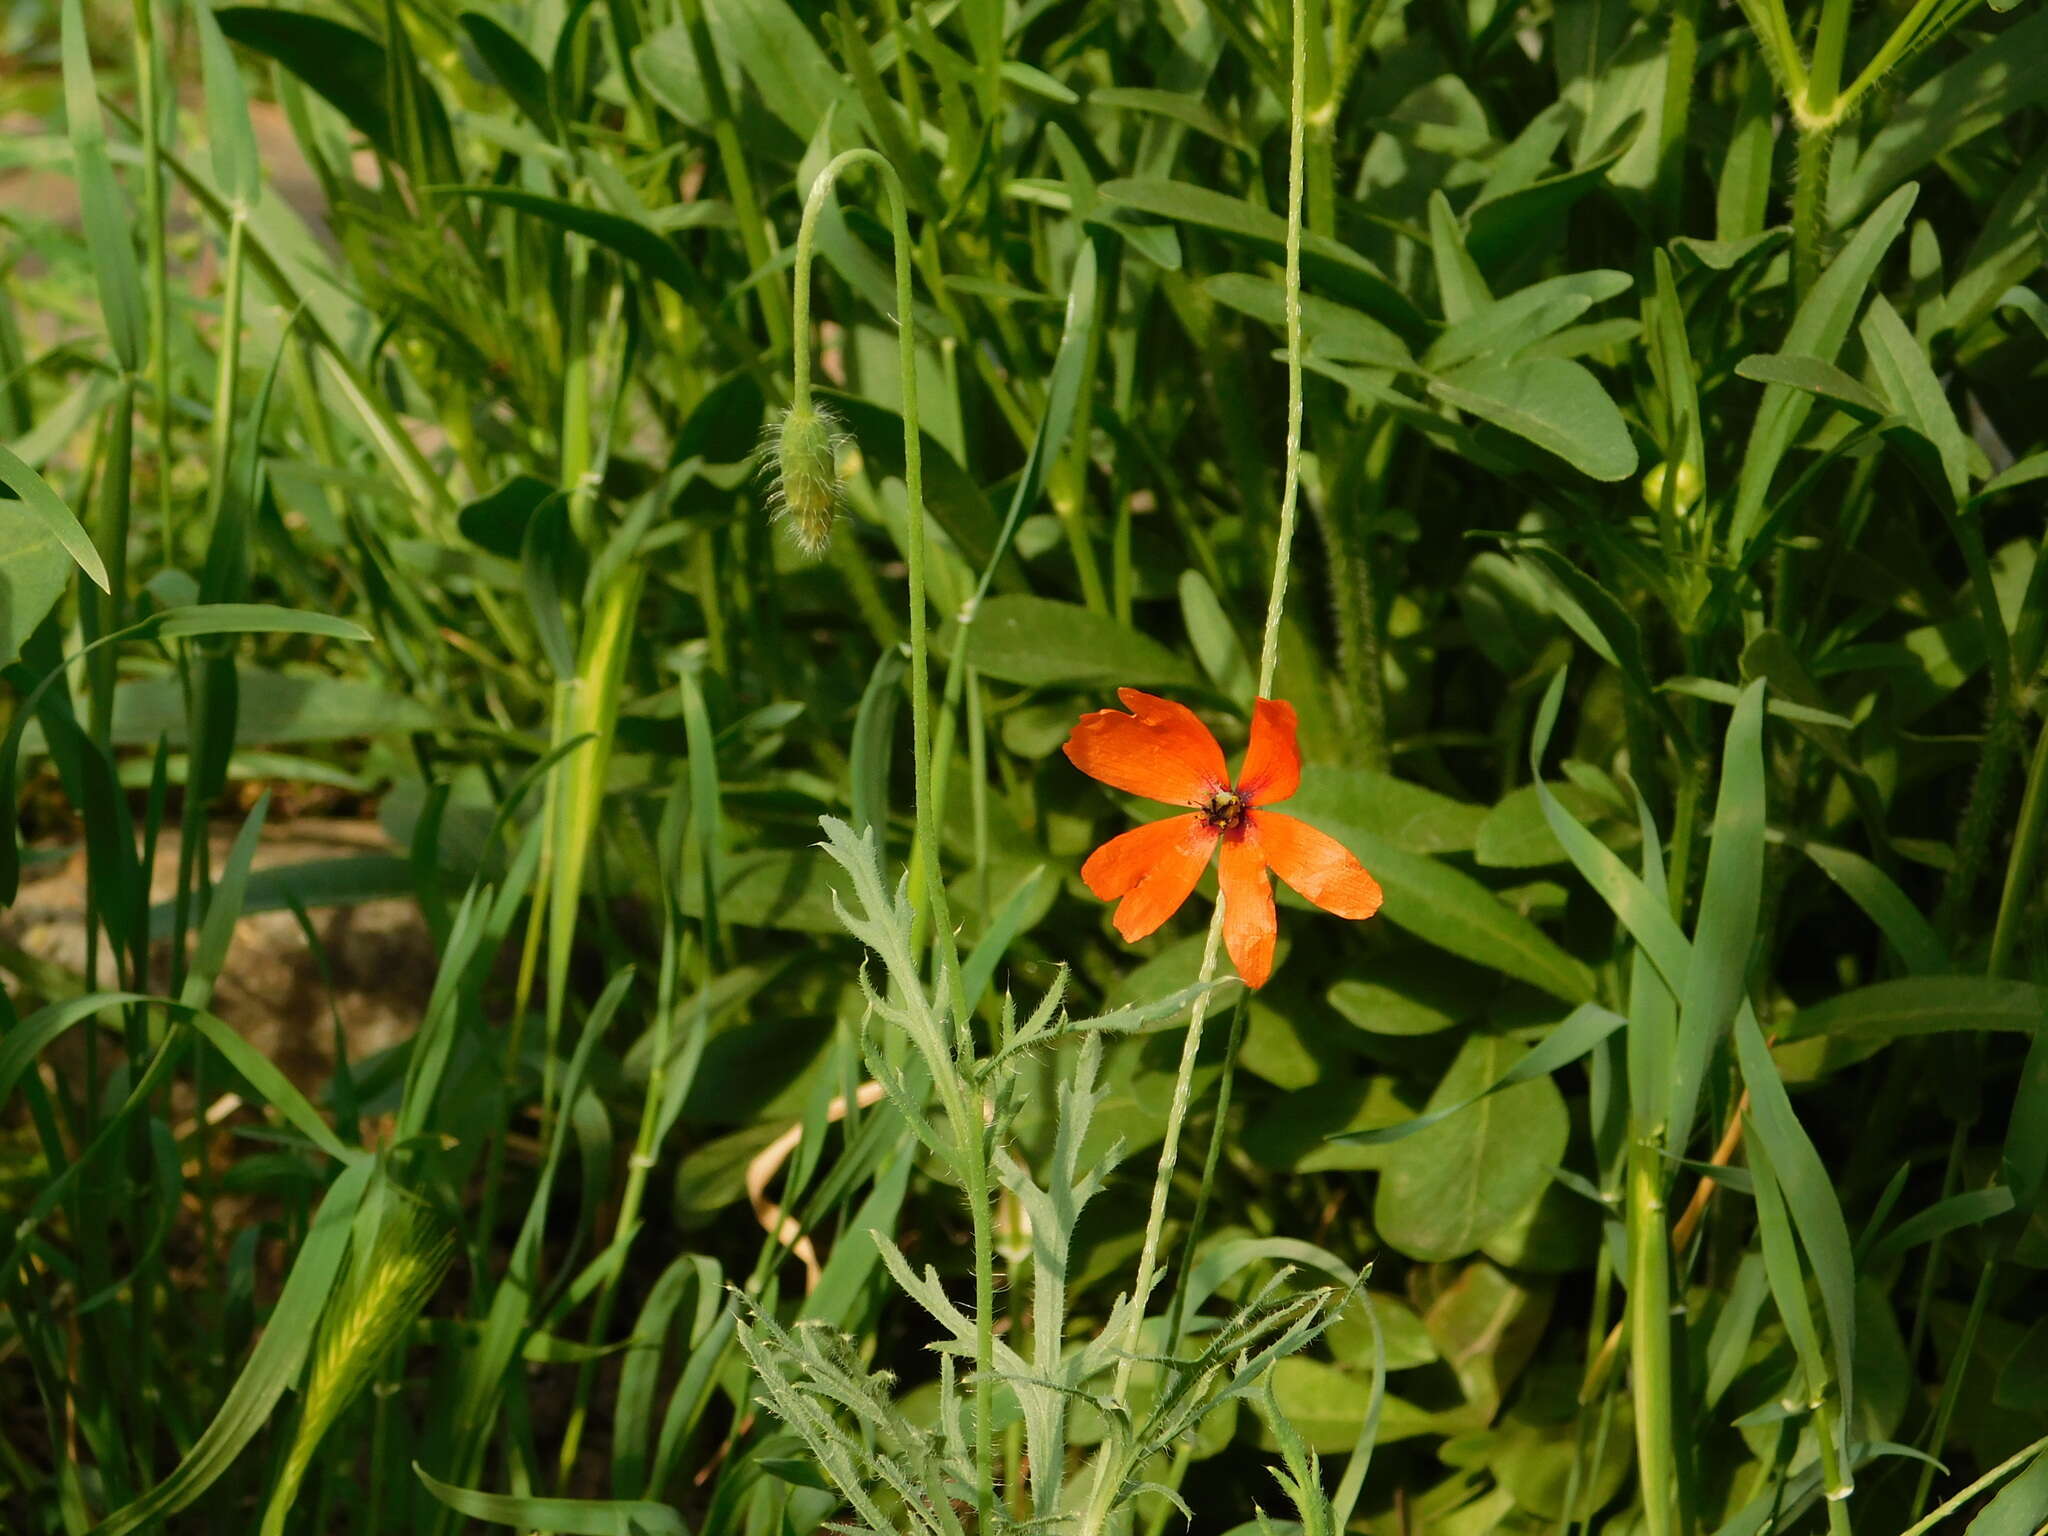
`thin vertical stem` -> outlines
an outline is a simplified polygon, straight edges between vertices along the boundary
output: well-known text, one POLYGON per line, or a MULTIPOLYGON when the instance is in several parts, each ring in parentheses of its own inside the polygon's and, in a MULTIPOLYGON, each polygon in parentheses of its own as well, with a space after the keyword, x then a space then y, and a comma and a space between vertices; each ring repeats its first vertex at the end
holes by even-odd
POLYGON ((2044 824, 2048 824, 2048 720, 2037 739, 2019 813, 2013 848, 2009 859, 1987 965, 1987 975, 1997 979, 2008 973, 2026 905, 2038 892, 2036 881, 2042 851, 2044 824))
MULTIPOLYGON (((927 554, 913 300, 913 245, 909 233, 906 198, 899 175, 887 159, 871 149, 853 149, 836 156, 817 177, 807 197, 797 237, 792 308, 794 341, 792 411, 810 409, 809 304, 816 221, 843 170, 854 164, 871 164, 880 173, 888 199, 892 233, 904 436, 906 535, 916 837, 927 913, 937 953, 938 972, 947 991, 964 1072, 971 1065, 973 1047, 940 861, 934 782, 928 633, 927 554)), ((975 1440, 977 1530, 992 1530, 995 1510, 993 1421, 994 1263, 989 1152, 985 1106, 978 1088, 958 1104, 959 1092, 946 1094, 972 1218, 976 1301, 975 1440)))
POLYGON ((1831 127, 1800 127, 1795 170, 1793 217, 1793 273, 1795 302, 1803 300, 1819 277, 1821 266, 1821 243, 1823 235, 1823 205, 1832 132, 1831 127))
POLYGON ((1671 1249, 1665 1218, 1658 1149, 1638 1135, 1630 1146, 1628 1224, 1629 1277, 1627 1307, 1635 1398, 1635 1419, 1645 1536, 1671 1536, 1677 1482, 1671 1407, 1671 1249))
POLYGON ((157 444, 157 508, 162 534, 163 557, 167 566, 177 564, 176 535, 171 495, 171 382, 168 342, 169 309, 164 164, 159 149, 162 121, 160 62, 155 29, 154 0, 133 0, 137 70, 137 107, 141 132, 140 148, 146 219, 147 282, 149 298, 149 350, 157 444))
POLYGON ((1233 1085, 1235 1059, 1242 1042, 1248 1008, 1241 992, 1233 1012, 1231 1034, 1219 1083, 1215 1113, 1196 1204, 1182 1247, 1182 1264, 1173 1293, 1163 1354, 1170 1359, 1177 1350, 1183 1327, 1187 1276, 1192 1270, 1225 1139, 1233 1085))
MULTIPOLYGON (((1288 204, 1285 245, 1285 314, 1288 378, 1287 434, 1284 479, 1256 692, 1261 698, 1269 694, 1277 666, 1279 638, 1291 570, 1291 548, 1298 514, 1303 403, 1303 355, 1300 259, 1304 196, 1306 0, 1292 0, 1293 31, 1288 204)), ((1223 933, 1224 907, 1220 899, 1209 927, 1198 980, 1204 987, 1194 1001, 1169 1107, 1157 1172, 1134 1285, 1129 1338, 1115 1377, 1113 1397, 1126 1401, 1144 1315, 1156 1280, 1157 1260, 1182 1126, 1192 1093, 1192 1081, 1204 1024, 1223 933)))

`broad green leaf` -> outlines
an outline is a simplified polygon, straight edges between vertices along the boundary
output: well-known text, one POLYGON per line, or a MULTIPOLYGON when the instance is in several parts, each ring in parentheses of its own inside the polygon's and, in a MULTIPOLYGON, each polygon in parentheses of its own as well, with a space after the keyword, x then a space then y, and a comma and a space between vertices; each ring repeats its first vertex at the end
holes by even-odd
POLYGON ((1098 265, 1094 241, 1083 242, 1075 258, 1063 319, 1061 336, 1046 383, 1044 407, 1023 469, 1019 474, 992 554, 984 562, 976 589, 977 602, 986 595, 1025 515, 1037 505, 1049 467, 1067 448, 1073 436, 1088 364, 1097 351, 1099 332, 1098 265))
MULTIPOLYGON (((718 917, 722 923, 828 934, 844 932, 833 910, 833 894, 845 888, 832 863, 814 849, 768 849, 738 852, 726 859, 726 875, 718 893, 718 917)), ((690 917, 704 916, 703 887, 692 877, 681 892, 681 910, 690 917)))
POLYGON ((1800 840, 1798 845, 1826 875, 1845 891, 1880 928, 1908 969, 1917 975, 1934 975, 1948 971, 1951 965, 1947 948, 1928 920, 1889 876, 1869 860, 1846 850, 1800 840))
MULTIPOLYGON (((1534 1077, 1487 1097, 1486 1091, 1527 1056, 1522 1047, 1502 1035, 1477 1034, 1468 1039, 1428 1103, 1422 1132, 1402 1142, 1384 1161, 1374 1209, 1374 1225, 1386 1243, 1415 1260, 1440 1261, 1463 1257, 1509 1224, 1550 1183, 1553 1168, 1563 1157, 1569 1123, 1562 1095, 1547 1076, 1534 1077)), ((1621 1021, 1610 1016, 1600 1022, 1610 1029, 1621 1021)))
MULTIPOLYGON (((1394 331, 1365 312, 1307 292, 1301 296, 1304 342, 1308 349, 1328 358, 1396 371, 1411 369, 1415 364, 1406 344, 1394 331)), ((1258 319, 1278 332, 1285 333, 1285 290, 1280 282, 1243 273, 1225 273, 1208 279, 1202 287, 1216 301, 1258 319)))
MULTIPOLYGON (((503 89, 522 113, 545 135, 554 138, 557 132, 547 73, 540 61, 516 38, 487 13, 465 9, 457 20, 492 78, 503 89)), ((642 59, 654 45, 651 38, 639 50, 642 59)))
POLYGON ((211 603, 164 610, 155 632, 164 639, 235 634, 294 634, 368 643, 373 637, 357 623, 332 615, 254 603, 211 603))
POLYGON ((1304 767, 1300 789, 1287 810, 1304 816, 1335 820, 1410 853, 1423 854, 1471 852, 1490 811, 1487 807, 1462 801, 1377 769, 1312 762, 1304 767))
MULTIPOLYGON (((373 683, 337 678, 286 675, 245 667, 238 676, 239 702, 238 738, 245 743, 279 744, 330 741, 431 728, 436 718, 423 704, 373 683)), ((185 702, 175 680, 143 679, 125 682, 116 696, 111 739, 116 746, 153 746, 160 737, 176 749, 186 745, 185 702)), ((39 724, 32 724, 24 736, 24 751, 46 751, 39 724)))
POLYGON ((1909 329, 1882 294, 1876 294, 1865 314, 1860 332, 1874 370, 1904 417, 1936 447, 1952 502, 1959 507, 1967 500, 1971 450, 1969 443, 1931 363, 1909 329))
POLYGON ((1431 193, 1428 206, 1431 252, 1435 269, 1440 306, 1446 322, 1452 326, 1467 320, 1494 301, 1480 269, 1466 250, 1460 225, 1441 189, 1431 193))
POLYGON ((1505 363, 1468 366, 1431 380, 1430 392, 1454 406, 1553 453, 1594 479, 1612 481, 1626 478, 1636 470, 1637 454, 1626 424, 1614 402, 1594 376, 1584 366, 1564 359, 1539 357, 1505 363))
POLYGON ((1489 266, 1511 263, 1532 246, 1538 247, 1556 237, 1552 233, 1571 206, 1611 178, 1620 180, 1632 145, 1650 146, 1650 137, 1640 136, 1645 114, 1632 114, 1618 124, 1595 155, 1570 169, 1477 200, 1466 212, 1466 243, 1476 260, 1489 266))
POLYGON ((1570 325, 1595 304, 1624 292, 1632 285, 1627 274, 1610 270, 1595 270, 1550 278, 1474 308, 1468 315, 1443 330, 1424 355, 1423 362, 1429 369, 1442 370, 1483 357, 1505 362, 1524 349, 1570 325))
MULTIPOLYGON (((1311 1448, 1321 1455, 1342 1455, 1352 1451, 1360 1428, 1372 1406, 1373 1382, 1369 1366, 1354 1373, 1300 1354, 1281 1359, 1273 1369, 1273 1390, 1281 1412, 1311 1448)), ((1440 1431, 1437 1416, 1395 1396, 1383 1397, 1377 1440, 1382 1445, 1440 1431)), ((1261 1421, 1259 1442, 1268 1449, 1278 1449, 1270 1428, 1261 1421)))
MULTIPOLYGON (((1821 1298, 1833 1352, 1834 1375, 1839 1384, 1844 1422, 1854 1424, 1853 1364, 1856 1357, 1855 1277, 1852 1245, 1832 1177, 1796 1115, 1750 1006, 1745 1001, 1738 1010, 1733 1033, 1742 1080, 1750 1095, 1749 1134, 1765 1151, 1821 1298)), ((1801 1272, 1795 1282, 1803 1292, 1807 1272, 1801 1272)), ((1762 1182, 1759 1178, 1759 1210, 1762 1206, 1762 1182)))
MULTIPOLYGON (((995 513, 976 480, 928 430, 919 434, 927 511, 975 571, 984 570, 994 558, 1003 533, 995 513)), ((865 397, 821 388, 815 392, 835 410, 858 445, 868 475, 901 479, 905 472, 903 419, 898 411, 865 397)), ((1015 572, 1018 564, 1013 553, 999 562, 994 585, 999 589, 1019 585, 1015 572)))
POLYGON ((209 146, 216 183, 232 208, 242 213, 253 208, 262 195, 262 170, 243 81, 211 7, 204 4, 193 7, 193 22, 199 33, 209 146))
POLYGON ((1716 241, 1730 244, 1761 235, 1772 188, 1774 139, 1773 118, 1779 106, 1769 70, 1762 57, 1752 56, 1743 61, 1741 93, 1735 108, 1735 122, 1716 182, 1716 241))
POLYGON ((1331 1009, 1353 1026, 1368 1033, 1401 1036, 1436 1034, 1461 1022, 1475 1011, 1472 1003, 1456 996, 1453 989, 1432 987, 1426 970, 1406 977, 1374 968, 1372 981, 1350 978, 1333 983, 1325 997, 1331 1009))
POLYGON ((2037 11, 1938 74, 1882 114, 1877 129, 1847 172, 1830 180, 1829 221, 1838 227, 1857 216, 1882 194, 1956 148, 2048 97, 2048 74, 2038 64, 2048 53, 2048 12, 2037 11))
POLYGON ((60 17, 64 103, 82 220, 110 345, 121 372, 132 375, 140 368, 143 354, 146 305, 134 248, 135 222, 114 176, 107 151, 97 83, 89 50, 89 34, 81 0, 61 0, 60 17))
MULTIPOLYGON (((1019 594, 993 597, 982 603, 968 632, 965 659, 984 675, 1005 682, 1037 687, 1107 688, 1118 686, 1199 687, 1199 677, 1185 660, 1157 642, 1113 620, 1077 605, 1019 594)), ((949 624, 937 640, 941 650, 948 649, 959 626, 949 624)))
POLYGON ((1181 610, 1190 643, 1207 676, 1216 689, 1243 709, 1250 709, 1256 688, 1255 674, 1241 642, 1214 591, 1200 572, 1191 568, 1182 572, 1178 585, 1181 610))
MULTIPOLYGON (((1132 210, 1203 227, 1244 244, 1275 260, 1283 253, 1286 222, 1279 214, 1225 194, 1186 182, 1160 179, 1121 179, 1103 183, 1097 191, 1104 201, 1132 210)), ((1419 310, 1364 257, 1333 239, 1310 232, 1302 236, 1301 255, 1305 282, 1321 291, 1351 303, 1387 325, 1412 343, 1427 330, 1419 310)))
MULTIPOLYGON (((398 161, 401 152, 390 110, 386 50, 382 44, 362 32, 319 14, 254 6, 233 6, 216 9, 214 16, 226 38, 273 59, 326 100, 386 158, 398 161)), ((429 93, 423 97, 438 112, 439 99, 429 93)))
MULTIPOLYGON (((1568 861, 1568 854, 1551 829, 1540 793, 1531 784, 1509 792, 1488 814, 1480 828, 1473 852, 1476 863, 1493 868, 1536 868, 1568 861)), ((1613 816, 1613 811, 1604 800, 1574 783, 1560 782, 1550 785, 1548 790, 1580 823, 1593 823, 1613 816)), ((1636 828, 1630 822, 1624 830, 1631 840, 1636 828)))
POLYGON ((22 646, 53 609, 70 582, 74 561, 50 523, 21 500, 0 496, 0 666, 11 665, 20 658, 22 646))
POLYGON ((428 1491, 442 1504, 472 1519, 571 1536, 689 1536, 688 1528, 673 1507, 644 1500, 598 1500, 489 1494, 440 1482, 415 1462, 414 1471, 428 1491))
POLYGON ((1784 386, 1833 402, 1865 421, 1880 421, 1892 415, 1891 404, 1845 371, 1817 358, 1795 354, 1781 353, 1749 355, 1736 365, 1736 375, 1762 384, 1784 386))
MULTIPOLYGON (((1230 148, 1242 151, 1247 149, 1241 135, 1196 96, 1174 91, 1137 87, 1102 87, 1090 91, 1086 99, 1089 107, 1114 108, 1166 116, 1230 148)), ((1067 92, 1068 100, 1079 99, 1067 92)))
POLYGON ((2013 1191, 1999 1184, 1984 1189, 1968 1190, 1939 1201, 1898 1224, 1871 1248, 1865 1266, 1878 1271, 1890 1260, 1941 1235, 1996 1219, 2014 1207, 2013 1191))
POLYGON ((1941 302, 1940 324, 1961 336, 1975 329, 1996 307, 2004 293, 2038 269, 2041 259, 2044 217, 2048 217, 2048 146, 2041 146, 2013 172, 1974 237, 1960 273, 1941 302))
POLYGON ((846 77, 784 0, 705 0, 704 12, 720 58, 734 60, 755 86, 763 104, 806 144, 815 138, 827 110, 836 105, 858 111, 859 102, 846 77))
POLYGON ((10 605, 4 631, 18 636, 15 646, 33 630, 35 621, 24 621, 38 589, 36 584, 48 557, 42 553, 45 541, 58 547, 104 591, 111 591, 106 569, 89 536, 67 506, 26 462, 4 444, 0 444, 0 480, 19 500, 0 502, 6 517, 0 528, 13 535, 1 549, 7 555, 0 563, 22 595, 19 613, 10 605), (24 563, 17 571, 16 560, 24 563))
POLYGON ((1632 1436, 1615 1432, 1633 1419, 1630 1401, 1622 1396, 1611 1405, 1587 1405, 1577 1417, 1555 1422, 1511 1412, 1488 1452, 1488 1464, 1520 1508, 1547 1521, 1590 1521, 1613 1500, 1635 1463, 1632 1436), (1596 1428, 1604 1409, 1611 1413, 1609 1432, 1602 1438, 1596 1428))
POLYGON ((1387 898, 1376 920, 1386 921, 1441 949, 1530 983, 1564 1001, 1578 1003, 1591 999, 1595 986, 1591 970, 1473 878, 1434 858, 1415 854, 1332 815, 1311 813, 1310 808, 1291 802, 1287 808, 1344 843, 1381 884, 1387 898))
MULTIPOLYGON (((1880 262, 1900 233, 1917 195, 1916 185, 1900 188, 1864 221, 1819 279, 1800 307, 1779 348, 1781 353, 1808 356, 1832 365, 1880 262)), ((1740 558, 1765 517, 1774 475, 1811 410, 1812 396, 1785 383, 1767 386, 1747 442, 1727 537, 1730 556, 1740 558)))
POLYGON ((517 209, 606 246, 701 309, 716 310, 716 300, 703 277, 666 236, 645 222, 618 213, 517 188, 488 185, 469 185, 431 189, 517 209))
POLYGON ((1779 1034, 1785 1040, 1829 1036, 1868 1041, 1887 1041, 1913 1035, 1956 1032, 2034 1032, 2048 1029, 2048 988, 2033 983, 1972 976, 1912 976, 1857 988, 1802 1009, 1779 1034))
POLYGON ((2036 1456, 2023 1471, 2006 1483, 1972 1520, 1964 1536, 2034 1536, 2048 1519, 2048 1451, 2036 1456))

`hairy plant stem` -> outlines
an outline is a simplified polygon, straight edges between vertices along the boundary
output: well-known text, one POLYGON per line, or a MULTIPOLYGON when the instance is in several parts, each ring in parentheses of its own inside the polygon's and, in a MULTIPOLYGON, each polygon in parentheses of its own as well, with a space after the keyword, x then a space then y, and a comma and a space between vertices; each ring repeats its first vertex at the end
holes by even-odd
POLYGON ((1981 756, 1955 835, 1956 859, 1934 914, 1935 930, 1946 940, 1953 941, 1973 895, 1999 823, 2013 764, 2022 746, 2022 721, 2015 701, 2008 693, 1994 705, 1981 756))
POLYGON ((1804 300, 1820 275, 1824 215, 1823 204, 1832 136, 1832 127, 1800 127, 1796 157, 1793 211, 1793 292, 1795 304, 1804 300))
MULTIPOLYGON (((887 194, 893 240, 904 443, 909 634, 917 863, 922 875, 923 909, 933 938, 938 976, 949 1000, 964 1081, 971 1080, 974 1049, 940 858, 933 756, 928 630, 927 555, 913 299, 914 245, 910 237, 904 186, 892 162, 874 150, 862 148, 843 152, 828 163, 813 182, 805 202, 796 243, 792 303, 793 329, 792 410, 801 414, 811 410, 810 293, 817 218, 841 174, 852 165, 869 165, 878 171, 887 194)), ((994 1244, 986 1105, 979 1087, 968 1097, 941 1076, 937 1085, 954 1128, 972 1218, 976 1301, 975 1446, 977 1529, 991 1530, 995 1511, 993 1422, 994 1244)))
MULTIPOLYGON (((1303 387, 1301 293, 1301 238, 1303 226, 1306 58, 1306 0, 1292 0, 1292 78, 1284 282, 1288 380, 1285 476, 1275 543, 1256 694, 1269 695, 1277 666, 1279 639, 1291 568, 1291 552, 1299 504, 1303 387)), ((1192 1091, 1192 1080, 1222 941, 1225 910, 1220 899, 1209 927, 1198 980, 1204 988, 1194 1002, 1169 1105, 1157 1172, 1132 1295, 1131 1322, 1111 1394, 1127 1404, 1130 1379, 1139 1349, 1143 1321, 1156 1279, 1156 1267, 1181 1132, 1192 1091)), ((1098 1536, 1110 1510, 1103 1490, 1108 1462, 1098 1461, 1097 1488, 1080 1526, 1082 1536, 1098 1536)))
POLYGON ((1383 473, 1396 429, 1376 413, 1355 437, 1324 485, 1322 495, 1312 501, 1328 565, 1328 585, 1337 644, 1338 670, 1342 678, 1348 743, 1364 766, 1385 772, 1388 765, 1379 601, 1367 532, 1379 498, 1371 490, 1383 473))

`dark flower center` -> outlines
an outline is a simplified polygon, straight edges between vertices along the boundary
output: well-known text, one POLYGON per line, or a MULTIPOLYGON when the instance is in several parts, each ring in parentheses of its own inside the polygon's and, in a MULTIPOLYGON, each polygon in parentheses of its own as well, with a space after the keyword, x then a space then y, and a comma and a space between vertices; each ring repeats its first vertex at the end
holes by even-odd
POLYGON ((1198 811, 1206 826, 1218 832, 1227 832, 1241 826, 1250 807, 1244 797, 1231 790, 1220 790, 1198 811))

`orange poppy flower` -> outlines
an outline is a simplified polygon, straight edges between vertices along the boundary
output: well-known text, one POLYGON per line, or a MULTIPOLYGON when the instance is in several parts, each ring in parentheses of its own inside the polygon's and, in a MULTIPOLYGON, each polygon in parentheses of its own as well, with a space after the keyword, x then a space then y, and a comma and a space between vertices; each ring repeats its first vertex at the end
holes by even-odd
POLYGON ((1098 898, 1119 901, 1113 921, 1125 941, 1134 942, 1157 930, 1187 899, 1220 844, 1219 877, 1228 953, 1243 981, 1257 989, 1270 975, 1278 930, 1269 869, 1304 897, 1341 917, 1369 919, 1382 905, 1381 887, 1341 843, 1296 818, 1266 809, 1296 793, 1301 773, 1296 712, 1289 703, 1257 699, 1245 759, 1233 783, 1217 740, 1188 707, 1127 687, 1117 695, 1129 713, 1106 709, 1083 715, 1063 749, 1083 773, 1127 793, 1192 808, 1191 812, 1138 827, 1103 844, 1084 863, 1081 876, 1098 898))

